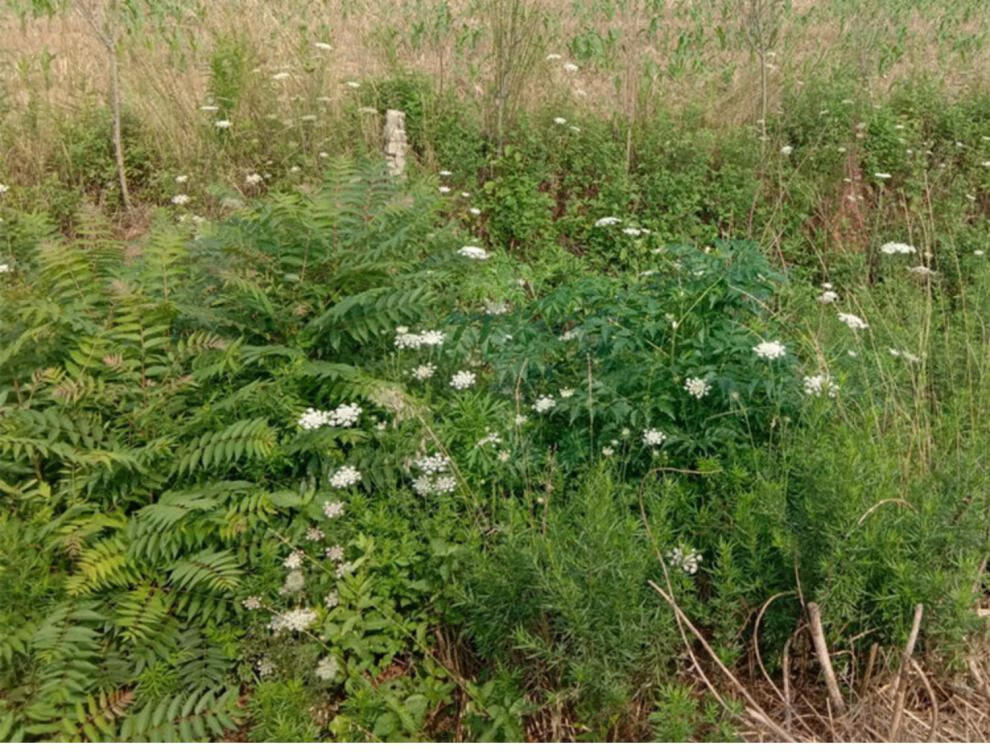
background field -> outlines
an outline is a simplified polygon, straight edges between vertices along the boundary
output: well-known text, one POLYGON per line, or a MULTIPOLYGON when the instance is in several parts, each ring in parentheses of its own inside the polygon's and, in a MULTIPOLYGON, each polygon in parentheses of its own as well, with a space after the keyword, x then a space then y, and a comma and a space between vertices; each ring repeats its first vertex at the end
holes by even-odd
POLYGON ((0 740, 889 740, 985 740, 990 735, 987 612, 990 307, 990 13, 979 0, 621 2, 617 0, 425 2, 7 1, 0 25, 0 740), (409 151, 406 176, 390 179, 381 160, 385 110, 404 110, 409 151))

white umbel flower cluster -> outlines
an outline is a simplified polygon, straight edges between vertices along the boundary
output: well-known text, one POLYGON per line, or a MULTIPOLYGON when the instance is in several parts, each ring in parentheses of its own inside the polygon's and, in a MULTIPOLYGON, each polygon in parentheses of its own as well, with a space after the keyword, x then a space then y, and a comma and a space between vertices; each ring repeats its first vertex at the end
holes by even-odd
POLYGON ((414 460, 414 464, 423 474, 430 475, 438 474, 447 472, 449 468, 449 459, 440 453, 431 454, 420 457, 414 460))
POLYGON ((324 515, 327 519, 334 519, 343 515, 344 511, 344 503, 340 501, 328 501, 324 503, 322 511, 324 515))
POLYGON ((298 550, 290 553, 283 562, 284 567, 291 570, 296 570, 300 569, 303 563, 303 552, 298 550))
POLYGON ((607 216, 599 219, 595 221, 594 226, 597 227, 602 227, 613 226, 619 224, 623 221, 620 218, 612 216, 607 216))
POLYGON ((319 661, 314 672, 319 679, 325 681, 331 681, 337 676, 339 669, 339 665, 337 659, 333 656, 327 656, 319 661))
POLYGON ((295 632, 302 631, 310 627, 315 621, 318 615, 314 610, 307 608, 294 609, 277 615, 271 620, 270 628, 276 635, 286 631, 291 631, 295 632))
POLYGON ((414 491, 421 496, 431 496, 442 495, 454 491, 456 487, 456 481, 453 476, 446 474, 449 470, 449 458, 439 453, 417 458, 413 464, 422 474, 413 481, 412 486, 414 491))
POLYGON ((330 414, 329 425, 336 427, 352 427, 357 423, 363 409, 355 403, 349 404, 342 404, 333 410, 330 414))
POLYGON ((322 411, 311 408, 306 409, 298 421, 298 425, 305 430, 314 430, 327 425, 340 428, 353 427, 357 423, 363 409, 355 403, 341 405, 331 411, 322 411))
POLYGON ((496 432, 490 432, 476 442, 475 447, 480 448, 490 444, 496 445, 501 442, 501 436, 496 432))
POLYGON ((394 345, 398 350, 407 349, 413 349, 417 350, 423 347, 430 347, 443 345, 446 335, 442 332, 435 330, 421 330, 418 334, 409 331, 408 327, 403 326, 396 328, 396 335, 394 341, 394 345))
POLYGON ((916 253, 916 249, 914 246, 900 242, 887 242, 882 245, 880 249, 881 253, 888 255, 908 255, 916 253))
POLYGON ((864 330, 870 327, 862 318, 850 313, 840 313, 838 315, 839 320, 853 330, 864 330))
POLYGON ((358 483, 362 477, 360 472, 353 466, 343 466, 334 472, 329 479, 330 484, 335 488, 341 489, 349 487, 358 483))
POLYGON ((449 385, 456 390, 464 390, 473 386, 476 382, 476 376, 472 371, 463 370, 455 373, 452 377, 449 385))
POLYGON ((706 396, 711 390, 711 386, 704 378, 691 378, 685 379, 684 389, 692 396, 699 400, 706 396))
POLYGON ((533 403, 533 410, 539 414, 544 414, 548 412, 556 406, 556 400, 552 397, 548 395, 542 395, 533 403))
POLYGON ((680 568, 688 574, 695 574, 703 557, 701 553, 690 547, 684 548, 677 546, 667 553, 667 558, 670 564, 674 567, 680 568))
POLYGON ((287 575, 284 583, 279 592, 283 595, 288 595, 302 591, 305 584, 305 578, 302 570, 290 570, 287 575))
POLYGON ((330 419, 330 413, 327 411, 322 411, 311 408, 307 408, 298 420, 298 425, 305 430, 312 430, 320 428, 328 424, 330 419))
POLYGON ((425 381, 431 378, 436 373, 436 365, 429 363, 415 367, 409 372, 416 381, 425 381))
POLYGON ((475 260, 485 260, 489 258, 489 253, 483 249, 476 246, 467 245, 460 248, 457 253, 463 257, 475 260))
POLYGON ((778 341, 764 341, 753 347, 753 351, 759 358, 771 361, 776 360, 782 357, 786 354, 786 347, 778 341))
POLYGON ((828 374, 818 374, 813 376, 804 377, 804 394, 817 397, 825 396, 834 398, 838 393, 839 388, 828 374))
POLYGON ((643 442, 646 447, 655 447, 660 445, 667 439, 667 435, 664 432, 654 428, 646 428, 643 433, 643 442))

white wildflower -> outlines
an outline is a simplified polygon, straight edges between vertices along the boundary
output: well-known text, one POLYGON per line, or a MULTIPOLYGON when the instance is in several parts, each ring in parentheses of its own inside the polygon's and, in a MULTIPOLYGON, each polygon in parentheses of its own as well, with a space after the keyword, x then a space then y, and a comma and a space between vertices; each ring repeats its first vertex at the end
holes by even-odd
POLYGON ((290 553, 283 562, 283 566, 288 569, 293 570, 300 569, 303 563, 303 552, 298 550, 290 553))
POLYGON ((336 677, 339 671, 339 665, 337 659, 333 656, 327 656, 320 660, 315 668, 314 672, 319 679, 325 681, 331 681, 336 677))
POLYGON ((827 304, 835 302, 839 299, 839 295, 832 290, 825 290, 817 297, 818 301, 824 304, 827 304))
POLYGON ((510 454, 507 450, 503 450, 498 453, 497 457, 499 461, 503 463, 507 462, 510 458, 510 454))
POLYGON ((667 435, 663 432, 654 428, 646 428, 643 433, 643 442, 645 446, 652 447, 659 446, 667 439, 667 435))
POLYGON ((489 256, 488 252, 479 247, 467 245, 461 248, 456 252, 460 255, 464 257, 476 260, 486 260, 489 256))
POLYGON ((804 393, 810 396, 814 396, 818 397, 822 396, 835 397, 838 392, 838 385, 834 383, 830 376, 826 374, 818 374, 813 376, 804 377, 803 381, 804 385, 804 393))
POLYGON ((695 574, 703 557, 699 552, 692 548, 683 548, 679 546, 673 549, 667 554, 667 558, 671 566, 683 569, 683 571, 689 574, 695 574))
POLYGON ((352 466, 344 466, 339 469, 330 477, 329 481, 332 487, 340 489, 349 487, 361 481, 361 473, 352 466))
POLYGON ((449 465, 449 458, 440 453, 435 453, 432 455, 425 455, 414 460, 414 464, 420 471, 426 475, 438 474, 447 472, 449 465))
POLYGON ((325 549, 325 556, 332 561, 343 561, 345 553, 343 548, 339 545, 333 546, 325 549))
POLYGON ((263 179, 261 175, 257 173, 249 173, 245 178, 245 184, 249 186, 253 186, 259 184, 263 179))
POLYGON ((481 210, 476 207, 472 207, 468 209, 469 213, 474 216, 480 216, 481 214, 481 210))
POLYGON ((272 75, 272 81, 281 81, 285 80, 289 78, 291 73, 284 71, 272 75))
POLYGON ((176 176, 174 180, 178 184, 185 184, 188 180, 188 175, 182 174, 176 176))
POLYGON ((566 331, 557 338, 561 341, 569 341, 578 337, 581 331, 577 328, 574 328, 566 331))
POLYGON ((685 380, 684 389, 692 396, 699 400, 706 396, 711 391, 711 385, 705 379, 692 377, 685 380))
POLYGON ((9 186, 5 184, 0 183, 0 196, 4 195, 5 194, 9 191, 9 186))
POLYGON ((548 61, 554 61, 559 60, 563 57, 559 54, 555 53, 551 53, 547 55, 545 59, 548 61))
POLYGON ((521 414, 517 414, 514 419, 514 426, 521 426, 527 422, 527 416, 521 414))
POLYGON ((487 315, 494 316, 503 315, 509 312, 509 304, 504 301, 484 301, 484 310, 487 315))
POLYGON ((602 448, 602 455, 606 457, 610 457, 614 455, 615 451, 611 446, 607 446, 602 448))
POLYGON ((353 402, 349 404, 342 404, 329 413, 328 420, 328 424, 335 427, 352 427, 357 423, 362 412, 362 408, 353 402))
POLYGON ((985 255, 985 251, 981 249, 979 249, 973 251, 973 255, 979 257, 981 257, 985 255))
POLYGON ((307 408, 298 420, 298 425, 305 430, 312 430, 320 428, 326 425, 331 421, 331 412, 317 410, 313 408, 307 408))
POLYGON ((778 341, 764 341, 753 347, 753 351, 759 358, 771 361, 781 358, 786 354, 786 347, 778 341))
POLYGON ((921 265, 917 265, 919 266, 910 267, 909 271, 923 277, 926 276, 933 275, 935 272, 927 266, 921 265))
POLYGON ((451 188, 448 186, 443 185, 439 186, 438 191, 442 194, 447 194, 451 192, 451 188))
POLYGON ((273 661, 268 656, 264 656, 259 658, 256 664, 258 670, 259 676, 264 678, 274 673, 276 667, 273 661))
POLYGON ((427 364, 421 365, 414 368, 410 371, 411 375, 418 381, 425 381, 432 377, 436 371, 436 366, 432 364, 428 363, 427 364))
POLYGON ((324 515, 328 519, 334 519, 343 515, 344 511, 344 503, 340 501, 329 501, 324 503, 322 510, 324 515))
POLYGON ((880 249, 881 253, 887 255, 910 254, 916 253, 916 249, 914 246, 900 242, 887 242, 882 245, 880 249))
POLYGON ((543 414, 548 412, 556 406, 556 400, 552 397, 548 395, 542 395, 533 403, 533 410, 539 414, 543 414))
POLYGON ((572 388, 562 388, 559 392, 560 397, 563 399, 567 399, 573 396, 576 392, 576 390, 572 388))
POLYGON ((576 64, 569 62, 563 64, 563 70, 568 73, 573 73, 578 72, 579 68, 576 64))
POLYGON ((276 635, 284 631, 303 631, 313 624, 317 618, 317 614, 314 610, 307 608, 299 608, 275 615, 269 626, 276 635))
POLYGON ((175 194, 171 199, 171 204, 178 206, 183 206, 189 203, 190 199, 189 195, 183 194, 175 194))
POLYGON ((355 89, 360 88, 360 83, 355 81, 346 81, 344 84, 350 88, 355 89))
POLYGON ((433 485, 433 492, 438 495, 449 493, 454 491, 456 487, 456 481, 454 477, 449 475, 442 475, 435 478, 433 485))
POLYGON ((220 130, 224 130, 228 129, 232 126, 232 122, 226 119, 222 119, 215 122, 215 127, 220 130))
POLYGON ((412 485, 414 492, 418 495, 426 497, 432 494, 434 490, 434 484, 432 478, 427 475, 417 477, 413 480, 412 485))
POLYGON ((7 263, 0 263, 0 274, 11 273, 12 269, 11 265, 7 263))
POLYGON ((623 221, 621 219, 613 216, 606 216, 595 221, 594 226, 597 227, 604 227, 616 225, 621 223, 623 221))
POLYGON ((623 233, 627 235, 632 237, 636 237, 640 236, 643 232, 641 229, 633 227, 627 227, 622 230, 623 233))
POLYGON ((301 570, 291 570, 287 575, 284 583, 279 592, 283 595, 288 595, 302 591, 305 584, 305 578, 301 570))
POLYGON ((883 180, 891 178, 893 176, 889 173, 881 172, 875 172, 873 177, 883 180))
POLYGON ((480 448, 489 444, 498 445, 501 441, 501 436, 496 432, 490 432, 476 442, 476 448, 480 448))
POLYGON ((781 147, 780 151, 781 155, 785 156, 790 156, 793 151, 793 146, 789 145, 784 145, 786 146, 781 147))
POLYGON ((316 527, 310 527, 307 531, 305 536, 308 541, 314 542, 318 542, 324 539, 325 535, 323 531, 316 527))
POLYGON ((472 371, 463 370, 455 373, 452 377, 449 385, 456 390, 464 390, 473 386, 476 382, 476 376, 472 371))
POLYGON ((862 318, 850 313, 840 313, 838 315, 839 320, 853 330, 864 330, 870 327, 862 318))
POLYGON ((249 596, 242 601, 242 605, 245 609, 250 610, 256 610, 262 607, 262 599, 258 596, 249 596))
POLYGON ((438 172, 438 176, 445 177, 449 177, 453 175, 452 171, 445 169, 443 169, 438 172))
POLYGON ((318 49, 325 51, 329 51, 332 50, 332 45, 328 43, 324 42, 318 42, 320 41, 314 43, 314 46, 318 49))
POLYGON ((424 330, 420 332, 420 341, 423 346, 439 346, 443 345, 446 336, 443 332, 436 330, 424 330))

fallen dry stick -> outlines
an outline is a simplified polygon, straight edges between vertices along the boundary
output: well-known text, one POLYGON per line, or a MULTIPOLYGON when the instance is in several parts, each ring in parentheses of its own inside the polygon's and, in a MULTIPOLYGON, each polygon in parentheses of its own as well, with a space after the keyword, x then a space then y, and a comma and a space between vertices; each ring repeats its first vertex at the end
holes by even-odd
POLYGON ((812 638, 817 656, 823 670, 829 695, 833 705, 840 715, 846 713, 846 706, 838 685, 831 662, 821 623, 821 616, 818 604, 813 602, 808 602, 807 607, 809 616, 812 638))
POLYGON ((895 679, 894 688, 895 706, 889 734, 888 741, 895 741, 899 732, 906 692, 906 684, 904 680, 908 670, 918 635, 923 614, 923 604, 918 603, 915 607, 913 623, 910 634, 903 653, 901 666, 895 679))

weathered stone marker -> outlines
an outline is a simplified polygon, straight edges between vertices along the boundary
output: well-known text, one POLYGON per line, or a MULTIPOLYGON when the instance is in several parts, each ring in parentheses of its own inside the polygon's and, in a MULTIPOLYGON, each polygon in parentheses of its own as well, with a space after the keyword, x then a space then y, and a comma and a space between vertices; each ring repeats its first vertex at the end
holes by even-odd
POLYGON ((405 112, 391 109, 386 112, 384 131, 384 153, 390 176, 399 177, 403 175, 405 171, 408 144, 405 129, 405 112))

